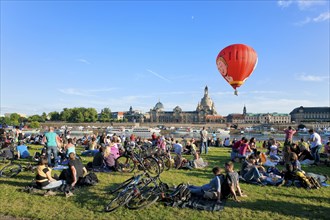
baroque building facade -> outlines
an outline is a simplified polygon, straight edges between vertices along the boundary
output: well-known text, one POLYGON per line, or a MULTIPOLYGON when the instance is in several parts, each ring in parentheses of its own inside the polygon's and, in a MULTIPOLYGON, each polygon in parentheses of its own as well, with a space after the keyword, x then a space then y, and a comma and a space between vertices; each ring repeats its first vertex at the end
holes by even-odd
POLYGON ((330 122, 330 107, 306 107, 300 106, 291 111, 290 114, 293 122, 294 120, 296 123, 311 122, 330 122))
POLYGON ((149 114, 150 118, 150 122, 161 123, 213 123, 211 122, 224 123, 224 118, 217 114, 214 103, 210 97, 209 98, 208 87, 206 86, 204 90, 204 96, 198 104, 195 111, 183 111, 178 105, 171 111, 164 111, 164 107, 162 103, 158 102, 152 110, 151 108, 149 114))
POLYGON ((230 123, 237 124, 244 123, 271 124, 283 124, 290 123, 291 121, 291 117, 289 114, 279 113, 255 113, 257 114, 247 113, 245 105, 243 109, 243 114, 229 114, 227 117, 227 122, 230 123))

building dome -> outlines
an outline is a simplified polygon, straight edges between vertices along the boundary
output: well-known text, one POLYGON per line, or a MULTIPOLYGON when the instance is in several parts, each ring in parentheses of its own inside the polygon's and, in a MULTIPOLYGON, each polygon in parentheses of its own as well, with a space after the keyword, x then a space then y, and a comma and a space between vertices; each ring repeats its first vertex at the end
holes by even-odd
POLYGON ((213 104, 213 103, 210 97, 206 96, 204 96, 201 101, 201 106, 203 107, 207 107, 211 108, 213 104))
POLYGON ((204 90, 204 94, 203 98, 202 98, 200 103, 198 103, 198 105, 196 109, 196 111, 202 111, 208 114, 214 115, 217 114, 215 108, 214 103, 210 97, 209 96, 208 91, 208 87, 206 86, 204 90))
POLYGON ((182 112, 182 109, 178 106, 176 106, 173 111, 176 112, 182 112))
POLYGON ((159 101, 158 104, 157 102, 154 108, 156 110, 163 110, 164 108, 163 104, 159 101))

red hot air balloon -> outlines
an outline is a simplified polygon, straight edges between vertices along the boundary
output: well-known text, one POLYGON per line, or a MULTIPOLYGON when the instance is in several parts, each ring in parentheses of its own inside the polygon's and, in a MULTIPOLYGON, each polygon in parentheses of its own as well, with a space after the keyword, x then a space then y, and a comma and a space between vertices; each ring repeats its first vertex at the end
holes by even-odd
POLYGON ((245 80, 249 77, 255 68, 258 60, 257 55, 255 51, 252 47, 242 44, 234 44, 228 46, 222 50, 221 50, 216 59, 217 68, 226 81, 235 89, 235 93, 237 96, 237 88, 244 84, 245 80))

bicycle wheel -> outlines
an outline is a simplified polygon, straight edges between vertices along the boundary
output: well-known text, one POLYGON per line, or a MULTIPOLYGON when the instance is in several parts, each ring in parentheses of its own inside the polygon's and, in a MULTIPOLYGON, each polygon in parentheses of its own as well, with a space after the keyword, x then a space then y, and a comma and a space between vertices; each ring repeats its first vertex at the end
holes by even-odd
POLYGON ((143 162, 143 165, 145 169, 145 171, 147 171, 150 176, 155 177, 159 175, 160 173, 160 167, 158 162, 155 158, 151 157, 146 157, 148 158, 144 158, 142 164, 143 162))
POLYGON ((150 184, 144 186, 140 189, 139 189, 137 193, 134 193, 133 197, 127 202, 126 207, 130 209, 139 209, 147 207, 153 204, 158 200, 159 196, 157 190, 156 192, 157 188, 156 183, 152 181, 150 184))
POLYGON ((117 158, 115 166, 117 171, 126 173, 129 172, 133 172, 133 169, 134 171, 136 165, 133 160, 129 157, 125 156, 121 156, 117 158))
POLYGON ((6 177, 10 178, 15 176, 19 173, 21 172, 22 168, 23 167, 19 164, 10 164, 2 168, 0 172, 0 176, 5 177, 6 177))
POLYGON ((172 162, 170 157, 168 156, 163 156, 162 158, 164 162, 165 170, 167 170, 167 171, 171 169, 172 166, 172 162))
POLYGON ((132 196, 132 190, 122 193, 122 192, 120 193, 111 201, 105 206, 105 211, 107 212, 111 212, 124 205, 129 201, 132 196))
POLYGON ((154 157, 157 161, 159 165, 160 171, 161 174, 164 170, 165 166, 165 164, 163 158, 160 156, 156 157, 154 157))
POLYGON ((116 192, 125 187, 133 181, 135 177, 134 176, 128 179, 122 183, 118 185, 119 186, 109 192, 112 194, 116 192))

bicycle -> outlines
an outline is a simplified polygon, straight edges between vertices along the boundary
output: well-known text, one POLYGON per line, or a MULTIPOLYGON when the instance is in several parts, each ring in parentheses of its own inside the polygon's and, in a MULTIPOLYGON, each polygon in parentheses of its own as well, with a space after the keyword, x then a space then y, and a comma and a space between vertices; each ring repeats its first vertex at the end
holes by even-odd
POLYGON ((157 160, 158 158, 161 162, 163 167, 163 171, 165 169, 166 171, 170 170, 173 166, 174 163, 171 161, 173 161, 172 157, 170 153, 167 153, 157 150, 154 155, 157 160))
POLYGON ((36 168, 36 166, 32 166, 31 163, 29 163, 26 165, 24 165, 17 163, 14 162, 14 159, 11 159, 9 164, 3 167, 0 171, 0 177, 12 178, 13 177, 17 176, 20 172, 25 171, 29 171, 34 172, 36 168))
MULTIPOLYGON (((107 212, 111 212, 117 209, 122 206, 126 205, 131 199, 135 198, 139 198, 146 194, 146 190, 148 185, 151 183, 149 174, 146 171, 145 173, 134 176, 127 180, 114 190, 110 193, 118 192, 121 188, 122 190, 116 195, 114 199, 113 199, 106 205, 104 210, 107 212), (147 176, 147 178, 143 178, 143 176, 147 176)), ((145 205, 149 205, 157 201, 158 200, 158 196, 153 198, 151 199, 153 200, 149 200, 152 197, 148 197, 148 200, 147 199, 143 200, 145 201, 145 205)))
POLYGON ((130 209, 134 209, 135 210, 147 207, 153 204, 158 201, 159 198, 163 199, 165 196, 166 192, 169 188, 167 184, 162 182, 159 177, 159 176, 155 177, 149 177, 145 182, 144 186, 140 188, 140 192, 137 194, 133 195, 133 197, 126 203, 126 207, 130 209))
POLYGON ((116 161, 115 166, 117 171, 122 172, 133 172, 137 166, 141 170, 146 171, 150 174, 148 175, 153 175, 158 176, 161 172, 161 170, 158 161, 153 157, 152 156, 148 157, 142 157, 131 148, 127 148, 125 154, 117 158, 116 161))

